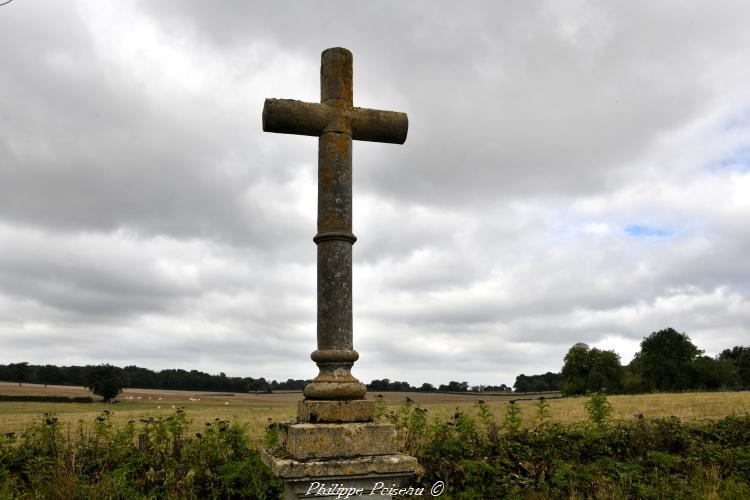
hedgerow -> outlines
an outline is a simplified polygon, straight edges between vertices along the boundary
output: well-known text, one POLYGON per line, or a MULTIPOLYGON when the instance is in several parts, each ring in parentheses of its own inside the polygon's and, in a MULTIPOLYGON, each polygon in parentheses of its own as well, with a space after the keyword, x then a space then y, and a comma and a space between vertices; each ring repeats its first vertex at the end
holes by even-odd
MULTIPOLYGON (((418 458, 421 469, 410 485, 428 490, 438 479, 447 486, 442 498, 469 499, 524 498, 750 498, 750 414, 687 423, 676 418, 612 420, 605 395, 594 395, 587 404, 588 420, 572 424, 551 423, 549 404, 540 400, 534 421, 523 423, 516 403, 508 404, 504 417, 498 423, 485 403, 478 401, 475 412, 457 410, 450 419, 430 418, 429 411, 407 400, 393 412, 379 404, 378 415, 396 425, 401 450, 418 458)), ((198 433, 188 433, 190 421, 180 408, 168 417, 142 418, 118 427, 111 425, 112 412, 104 411, 91 425, 62 426, 52 413, 37 418, 23 433, 0 435, 0 498, 237 498, 280 499, 283 486, 260 461, 259 450, 250 440, 245 426, 219 419, 206 423, 198 433)), ((270 425, 266 444, 277 438, 278 426, 270 425)))
POLYGON ((516 404, 509 403, 503 423, 495 422, 483 402, 477 402, 477 416, 459 410, 447 421, 428 418, 427 411, 408 401, 386 418, 398 426, 400 435, 407 436, 404 451, 417 457, 424 470, 416 482, 427 489, 438 480, 446 484, 445 498, 471 499, 504 498, 750 498, 750 415, 733 415, 719 420, 696 422, 684 422, 675 417, 662 419, 611 420, 605 395, 595 393, 586 406, 589 417, 587 421, 571 424, 549 423, 549 407, 540 401, 535 422, 523 427, 516 404), (420 432, 413 429, 415 422, 420 432))
POLYGON ((245 426, 218 419, 205 425, 201 432, 188 436, 188 420, 183 410, 177 409, 174 414, 163 418, 145 418, 116 429, 110 422, 111 412, 105 410, 90 427, 80 424, 76 430, 63 429, 54 415, 47 414, 37 419, 19 436, 11 433, 0 436, 0 498, 172 498, 241 498, 276 499, 281 495, 282 485, 261 462, 258 450, 251 446, 245 426))

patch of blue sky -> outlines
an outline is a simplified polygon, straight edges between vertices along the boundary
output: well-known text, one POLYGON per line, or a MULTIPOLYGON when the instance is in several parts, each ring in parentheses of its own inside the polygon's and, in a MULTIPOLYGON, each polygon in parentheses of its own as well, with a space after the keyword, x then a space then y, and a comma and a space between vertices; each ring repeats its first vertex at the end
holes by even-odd
POLYGON ((630 224, 625 227, 625 232, 631 236, 645 238, 666 238, 672 235, 674 231, 668 228, 645 225, 637 224, 630 224))
MULTIPOLYGON (((742 141, 745 142, 729 154, 724 157, 714 161, 709 162, 706 166, 708 170, 715 172, 724 171, 746 171, 750 170, 750 142, 742 141)), ((736 113, 729 119, 724 124, 721 129, 722 133, 729 136, 746 137, 750 136, 750 104, 736 113)))
POLYGON ((729 132, 734 131, 738 129, 747 129, 750 125, 750 106, 747 107, 735 114, 728 120, 724 124, 722 128, 722 132, 729 132))
POLYGON ((726 170, 743 171, 750 170, 750 144, 748 144, 734 152, 731 155, 714 162, 709 163, 708 169, 712 171, 728 171, 726 170))

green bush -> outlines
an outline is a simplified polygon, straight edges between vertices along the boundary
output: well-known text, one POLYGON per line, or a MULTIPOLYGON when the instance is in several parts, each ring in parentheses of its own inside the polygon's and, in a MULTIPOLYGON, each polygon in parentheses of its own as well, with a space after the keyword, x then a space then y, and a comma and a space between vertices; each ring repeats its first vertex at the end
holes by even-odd
POLYGON ((549 408, 543 403, 537 403, 537 423, 533 427, 523 428, 516 404, 507 405, 504 426, 498 426, 483 403, 477 403, 477 416, 459 411, 447 422, 436 419, 424 424, 421 417, 413 420, 415 413, 425 413, 410 401, 393 413, 399 434, 406 437, 404 451, 417 457, 424 470, 416 482, 427 489, 438 480, 444 481, 446 488, 445 498, 674 498, 703 498, 707 497, 750 498, 750 415, 727 417, 716 421, 683 422, 676 418, 661 419, 611 420, 611 408, 603 394, 596 394, 586 403, 590 422, 559 424, 549 422, 549 408), (416 422, 422 431, 410 426, 416 422))
POLYGON ((203 430, 190 437, 187 433, 189 422, 184 412, 180 409, 166 418, 146 418, 115 429, 111 422, 111 412, 105 411, 89 426, 80 425, 72 434, 69 428, 63 433, 55 415, 47 414, 36 420, 19 436, 12 433, 0 437, 0 498, 32 497, 47 498, 279 498, 283 486, 260 461, 258 449, 251 446, 245 427, 218 419, 205 425, 203 430))
POLYGON ((601 392, 596 392, 591 395, 589 400, 585 405, 588 417, 591 422, 599 426, 604 425, 606 421, 610 418, 613 411, 613 408, 611 404, 607 399, 605 394, 601 392))
MULTIPOLYGON (((490 498, 750 498, 750 415, 732 416, 713 421, 683 422, 676 418, 623 420, 597 417, 577 424, 550 423, 549 407, 537 402, 537 417, 530 427, 522 427, 516 404, 508 405, 502 426, 497 423, 486 404, 478 401, 475 412, 457 411, 448 421, 428 417, 428 412, 409 400, 387 416, 396 426, 403 451, 418 458, 422 471, 410 484, 428 489, 439 479, 447 486, 443 498, 467 499, 490 498)), ((220 419, 205 423, 200 432, 188 435, 190 421, 181 409, 164 418, 145 418, 116 427, 111 424, 112 412, 104 411, 92 424, 63 429, 52 413, 37 418, 23 433, 0 435, 0 498, 281 498, 282 485, 261 462, 258 450, 250 443, 246 427, 220 419)), ((271 424, 267 433, 268 445, 278 440, 278 425, 271 424)))

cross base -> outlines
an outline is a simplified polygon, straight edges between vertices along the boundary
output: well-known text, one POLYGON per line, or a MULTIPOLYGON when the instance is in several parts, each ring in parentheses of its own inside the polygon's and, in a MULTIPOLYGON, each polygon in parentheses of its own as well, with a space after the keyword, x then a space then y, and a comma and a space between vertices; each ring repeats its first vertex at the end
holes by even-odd
POLYGON ((348 494, 348 498, 367 497, 372 498, 374 494, 379 498, 392 499, 391 491, 410 486, 408 482, 416 472, 418 467, 416 458, 399 454, 323 460, 313 460, 303 461, 287 458, 282 453, 263 450, 261 457, 264 463, 279 477, 284 481, 284 500, 294 500, 306 498, 329 499, 343 498, 348 494))
POLYGON ((297 413, 297 421, 300 423, 333 423, 356 422, 372 422, 374 419, 374 401, 364 400, 321 401, 317 400, 304 400, 298 402, 297 413))
POLYGON ((395 425, 388 423, 374 422, 374 402, 366 400, 340 401, 330 400, 326 401, 304 400, 298 402, 297 423, 281 424, 280 448, 263 450, 262 459, 275 475, 284 480, 284 500, 293 500, 304 498, 338 498, 376 495, 380 498, 391 498, 390 491, 397 491, 415 475, 418 469, 416 458, 398 453, 395 425))
POLYGON ((350 382, 322 382, 314 381, 306 385, 303 392, 305 398, 313 400, 355 400, 364 398, 367 389, 365 385, 355 379, 350 382))
POLYGON ((312 352, 311 357, 316 363, 319 369, 319 373, 312 382, 304 387, 303 393, 306 399, 311 400, 362 400, 367 392, 366 386, 351 374, 352 364, 358 359, 359 355, 354 349, 319 350, 312 352))

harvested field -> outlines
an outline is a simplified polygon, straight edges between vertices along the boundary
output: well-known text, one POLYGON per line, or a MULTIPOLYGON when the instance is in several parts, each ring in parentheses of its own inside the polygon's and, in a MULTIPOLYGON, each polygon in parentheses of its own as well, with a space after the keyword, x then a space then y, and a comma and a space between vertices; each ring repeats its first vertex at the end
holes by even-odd
MULTIPOLYGON (((21 432, 32 419, 46 412, 55 413, 63 424, 75 428, 81 422, 88 426, 104 409, 114 411, 113 421, 116 425, 143 418, 166 416, 182 406, 192 421, 192 427, 196 432, 215 418, 246 423, 252 436, 259 440, 269 422, 284 422, 294 420, 296 402, 302 399, 301 392, 287 392, 270 394, 238 393, 212 393, 204 391, 188 391, 141 389, 126 389, 118 397, 119 402, 114 404, 89 403, 0 402, 0 432, 21 432)), ((675 416, 687 420, 714 419, 733 414, 744 414, 750 412, 750 392, 739 392, 625 395, 609 396, 615 411, 615 418, 633 419, 635 414, 642 414, 645 418, 675 416)), ((526 398, 532 395, 492 395, 404 392, 373 392, 366 396, 373 400, 380 394, 391 412, 408 397, 427 410, 430 417, 447 418, 459 409, 474 413, 477 400, 484 400, 498 421, 502 421, 509 400, 526 398)), ((22 385, 0 382, 0 394, 15 394, 69 396, 89 396, 99 399, 84 388, 65 386, 22 385)), ((586 419, 585 397, 548 399, 552 422, 572 422, 586 419)), ((519 404, 525 424, 533 424, 536 418, 536 400, 519 400, 519 404)))

